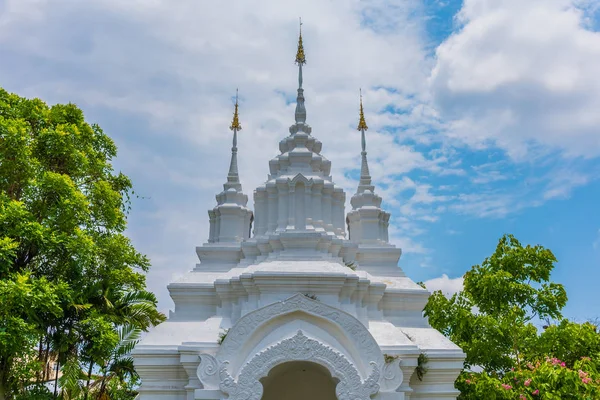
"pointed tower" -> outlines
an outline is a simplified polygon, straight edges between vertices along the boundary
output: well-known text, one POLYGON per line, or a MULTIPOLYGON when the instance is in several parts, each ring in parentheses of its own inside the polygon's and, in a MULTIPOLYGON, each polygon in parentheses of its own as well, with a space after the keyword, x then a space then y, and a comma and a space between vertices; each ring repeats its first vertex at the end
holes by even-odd
MULTIPOLYGON (((343 244, 346 235, 345 231, 344 214, 345 194, 342 188, 336 185, 330 176, 331 164, 321 153, 322 143, 311 135, 312 129, 306 122, 307 115, 303 87, 303 67, 306 63, 301 26, 301 22, 295 62, 298 66, 298 78, 297 101, 295 111, 295 122, 289 128, 290 135, 281 140, 279 144, 280 154, 269 162, 270 172, 266 183, 258 187, 254 193, 256 220, 254 233, 259 245, 261 257, 288 257, 298 257, 296 249, 310 249, 315 252, 311 257, 339 257, 348 258, 348 248, 354 247, 351 243, 343 244)), ((250 258, 250 250, 244 253, 250 258)), ((303 257, 309 257, 305 251, 303 257)))
POLYGON ((356 194, 351 199, 352 210, 347 214, 347 222, 349 229, 349 240, 359 246, 356 257, 361 269, 365 270, 375 275, 392 276, 404 275, 402 270, 397 266, 402 250, 390 244, 388 231, 390 214, 381 208, 382 198, 375 193, 368 166, 365 133, 368 129, 364 115, 362 92, 360 92, 359 121, 357 128, 361 133, 361 170, 359 183, 356 194))
POLYGON ((208 243, 196 250, 201 260, 204 270, 214 262, 230 261, 232 263, 238 262, 242 256, 241 242, 250 238, 250 230, 253 219, 253 212, 246 207, 248 200, 248 196, 242 192, 242 186, 239 179, 237 160, 237 134, 242 128, 239 120, 238 109, 239 105, 237 89, 233 118, 230 128, 233 132, 232 151, 229 170, 226 182, 223 186, 224 190, 216 195, 217 204, 213 209, 208 211, 210 224, 208 243))

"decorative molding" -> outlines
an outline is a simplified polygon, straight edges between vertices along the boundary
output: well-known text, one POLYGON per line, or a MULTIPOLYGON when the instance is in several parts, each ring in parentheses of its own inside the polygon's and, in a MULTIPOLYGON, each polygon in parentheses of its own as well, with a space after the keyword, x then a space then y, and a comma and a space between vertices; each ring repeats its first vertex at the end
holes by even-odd
POLYGON ((298 173, 291 179, 287 178, 290 185, 295 187, 298 182, 302 182, 305 186, 310 187, 312 187, 314 180, 312 177, 309 179, 303 174, 302 173, 298 173))
POLYGON ((229 400, 261 400, 263 389, 260 379, 267 376, 270 370, 276 366, 290 361, 308 361, 317 363, 325 367, 330 371, 331 375, 339 380, 336 386, 336 395, 338 400, 368 400, 379 391, 380 370, 376 362, 371 362, 371 373, 363 383, 356 369, 345 356, 329 347, 322 344, 316 340, 308 338, 299 330, 295 336, 285 339, 273 346, 269 347, 252 358, 241 370, 237 383, 227 370, 228 361, 224 361, 221 365, 219 373, 221 382, 220 387, 221 391, 229 395, 229 400))
POLYGON ((219 376, 218 371, 219 369, 218 362, 212 355, 203 353, 199 355, 200 363, 197 369, 197 375, 202 384, 204 389, 219 389, 219 376))
MULTIPOLYGON (((276 302, 242 316, 229 331, 216 356, 219 363, 236 359, 239 355, 239 351, 253 332, 266 322, 282 315, 297 311, 302 311, 315 316, 321 317, 338 325, 354 343, 361 359, 364 364, 375 363, 381 372, 384 363, 383 355, 377 343, 366 327, 357 319, 350 314, 321 302, 308 299, 304 294, 298 293, 285 301, 276 302)), ((231 372, 236 376, 236 371, 231 372)))
POLYGON ((404 374, 400 368, 401 358, 395 358, 392 362, 386 363, 384 365, 380 380, 381 392, 395 392, 401 385, 403 381, 404 374))

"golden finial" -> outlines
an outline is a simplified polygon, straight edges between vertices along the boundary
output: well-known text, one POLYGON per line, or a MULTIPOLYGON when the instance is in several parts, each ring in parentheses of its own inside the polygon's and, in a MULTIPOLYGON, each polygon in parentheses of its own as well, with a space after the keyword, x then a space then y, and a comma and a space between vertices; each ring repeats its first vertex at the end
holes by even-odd
POLYGON ((297 64, 301 65, 306 63, 304 51, 303 47, 302 36, 301 28, 302 24, 301 19, 300 17, 300 30, 298 44, 298 48, 295 61, 297 64))
POLYGON ((239 121, 238 110, 238 89, 236 89, 236 98, 234 114, 232 123, 230 127, 231 130, 242 130, 242 128, 239 121))
POLYGON ((362 91, 363 90, 359 89, 360 97, 360 114, 359 123, 357 129, 357 130, 361 131, 364 130, 364 131, 368 130, 364 116, 363 106, 362 99, 362 91))

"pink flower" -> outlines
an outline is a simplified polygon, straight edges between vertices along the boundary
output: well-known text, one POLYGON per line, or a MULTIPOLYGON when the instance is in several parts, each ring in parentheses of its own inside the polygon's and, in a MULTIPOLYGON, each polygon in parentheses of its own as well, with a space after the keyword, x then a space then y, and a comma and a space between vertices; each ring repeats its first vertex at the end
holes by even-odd
POLYGON ((520 400, 526 400, 527 399, 525 395, 521 394, 520 396, 520 400))
POLYGON ((566 367, 566 363, 564 362, 563 361, 560 365, 562 366, 560 367, 566 367))
POLYGON ((501 386, 506 390, 508 390, 512 389, 512 386, 507 384, 502 384, 501 386))
POLYGON ((585 384, 587 384, 591 382, 592 381, 591 378, 585 377, 586 378, 582 378, 582 382, 585 384))
POLYGON ((529 385, 530 387, 531 379, 527 379, 524 383, 524 385, 528 387, 529 385))
POLYGON ((533 391, 532 394, 537 396, 539 394, 539 390, 537 389, 533 391))
POLYGON ((472 383, 470 382, 472 381, 468 379, 467 378, 465 382, 468 384, 472 383))

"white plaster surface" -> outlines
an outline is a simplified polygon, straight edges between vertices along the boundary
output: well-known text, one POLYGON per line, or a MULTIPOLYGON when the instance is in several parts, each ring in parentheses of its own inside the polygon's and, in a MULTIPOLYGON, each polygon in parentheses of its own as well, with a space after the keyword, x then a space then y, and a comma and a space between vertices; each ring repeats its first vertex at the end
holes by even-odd
POLYGON ((203 321, 177 321, 169 320, 156 327, 147 335, 143 339, 138 347, 144 346, 165 345, 172 345, 177 346, 187 342, 214 343, 218 337, 219 332, 221 331, 220 327, 222 323, 222 318, 218 317, 214 317, 203 321))
POLYGON ((416 344, 424 351, 434 352, 438 350, 449 350, 456 351, 457 346, 435 329, 431 328, 411 328, 405 327, 401 328, 402 332, 410 337, 412 342, 416 344))

